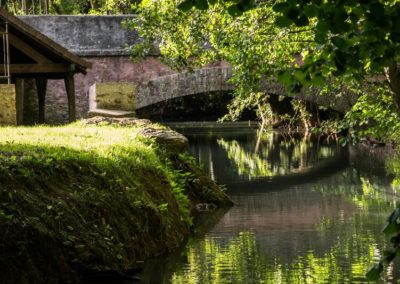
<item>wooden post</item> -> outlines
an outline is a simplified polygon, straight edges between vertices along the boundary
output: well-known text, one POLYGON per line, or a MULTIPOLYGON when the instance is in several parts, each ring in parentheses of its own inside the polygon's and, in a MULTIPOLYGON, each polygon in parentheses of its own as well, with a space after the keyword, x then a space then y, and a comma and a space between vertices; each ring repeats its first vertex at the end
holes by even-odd
POLYGON ((76 120, 75 98, 75 90, 73 73, 69 73, 67 77, 64 78, 65 85, 67 93, 68 101, 69 121, 70 123, 76 120))
POLYGON ((16 80, 16 111, 17 121, 17 125, 19 125, 23 124, 23 120, 24 102, 24 87, 25 89, 24 79, 19 78, 17 79, 16 80))
POLYGON ((39 123, 44 123, 45 121, 45 101, 47 86, 47 79, 37 78, 36 81, 36 85, 38 97, 39 107, 39 123))

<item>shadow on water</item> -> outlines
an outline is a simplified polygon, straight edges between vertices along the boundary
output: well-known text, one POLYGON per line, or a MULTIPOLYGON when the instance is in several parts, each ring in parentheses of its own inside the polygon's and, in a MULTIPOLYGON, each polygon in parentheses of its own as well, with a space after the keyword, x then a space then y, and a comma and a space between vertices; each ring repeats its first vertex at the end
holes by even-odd
MULTIPOLYGON (((190 139, 190 151, 209 174, 217 181, 226 185, 228 193, 236 205, 227 212, 223 211, 208 212, 197 217, 194 235, 186 246, 166 257, 146 262, 141 283, 335 283, 365 283, 364 273, 382 254, 387 241, 381 231, 382 223, 395 204, 395 193, 390 185, 390 178, 382 170, 382 165, 377 160, 365 158, 363 151, 339 147, 336 143, 319 139, 304 139, 300 136, 287 136, 276 133, 265 134, 260 138, 254 128, 228 128, 220 129, 203 127, 199 129, 179 129, 190 139)), ((398 266, 392 265, 386 273, 383 283, 393 283, 399 277, 398 266)))

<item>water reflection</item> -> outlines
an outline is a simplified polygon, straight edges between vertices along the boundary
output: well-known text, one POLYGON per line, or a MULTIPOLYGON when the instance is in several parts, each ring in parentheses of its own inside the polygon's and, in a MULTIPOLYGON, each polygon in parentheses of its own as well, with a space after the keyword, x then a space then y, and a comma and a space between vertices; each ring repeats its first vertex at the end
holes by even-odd
POLYGON ((348 152, 335 143, 330 143, 322 139, 315 139, 305 138, 299 135, 288 136, 276 132, 264 133, 259 136, 256 130, 247 130, 241 132, 235 131, 228 133, 214 131, 205 135, 186 133, 191 139, 190 152, 194 154, 198 163, 203 165, 205 170, 215 179, 219 182, 229 184, 242 181, 247 182, 251 180, 266 179, 273 180, 284 176, 286 181, 292 177, 298 178, 304 176, 308 179, 308 175, 312 175, 314 171, 319 171, 318 176, 322 174, 321 169, 326 173, 327 168, 342 168, 348 164, 348 152))
MULTIPOLYGON (((257 152, 253 152, 258 139, 256 133, 250 131, 215 133, 188 135, 191 140, 191 151, 215 179, 226 184, 235 206, 227 212, 217 211, 213 219, 209 214, 200 218, 197 233, 181 251, 162 259, 148 262, 143 277, 143 283, 365 283, 364 274, 381 255, 385 244, 385 237, 381 232, 382 222, 393 207, 396 193, 389 184, 389 179, 380 173, 374 176, 351 165, 355 164, 348 155, 348 150, 340 148, 335 144, 316 140, 304 140, 299 137, 284 137, 271 134, 263 137, 257 152)), ((390 283, 399 276, 397 267, 390 267, 383 282, 390 283)), ((356 162, 367 169, 373 167, 369 160, 356 162)))
POLYGON ((272 177, 282 175, 287 175, 307 172, 319 162, 336 156, 342 149, 333 143, 328 143, 307 137, 291 136, 285 136, 275 132, 271 132, 260 134, 254 148, 250 147, 253 143, 249 141, 245 144, 233 139, 221 138, 217 139, 217 144, 226 151, 228 159, 235 164, 237 174, 244 177, 248 180, 263 177, 272 177))

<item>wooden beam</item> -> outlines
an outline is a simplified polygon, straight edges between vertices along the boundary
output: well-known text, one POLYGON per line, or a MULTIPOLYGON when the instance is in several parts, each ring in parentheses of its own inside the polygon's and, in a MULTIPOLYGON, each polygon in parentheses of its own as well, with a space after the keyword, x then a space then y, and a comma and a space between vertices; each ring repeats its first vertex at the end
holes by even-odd
POLYGON ((47 86, 47 79, 38 78, 34 81, 36 81, 36 85, 38 97, 39 109, 39 123, 44 123, 45 121, 45 102, 47 86))
POLYGON ((67 93, 68 101, 69 121, 72 122, 76 120, 75 98, 75 90, 73 73, 69 73, 64 79, 66 89, 67 93))
POLYGON ((40 64, 10 64, 10 73, 13 74, 18 74, 37 73, 65 73, 69 71, 71 65, 67 64, 46 63, 42 63, 40 64))
POLYGON ((17 125, 22 125, 23 123, 23 117, 24 97, 24 87, 25 89, 24 79, 18 78, 16 80, 16 109, 17 121, 17 125))
MULTIPOLYGON (((13 46, 32 59, 39 63, 51 63, 54 62, 41 53, 36 50, 31 46, 20 39, 16 36, 11 33, 8 34, 9 40, 9 44, 13 46)), ((2 30, 1 28, 0 31, 2 30)))

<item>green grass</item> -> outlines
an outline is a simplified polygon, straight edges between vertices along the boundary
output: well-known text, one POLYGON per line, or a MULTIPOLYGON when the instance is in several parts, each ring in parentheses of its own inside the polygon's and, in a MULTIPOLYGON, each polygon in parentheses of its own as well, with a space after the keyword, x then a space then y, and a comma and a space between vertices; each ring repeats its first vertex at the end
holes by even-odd
MULTIPOLYGON (((72 258, 97 267, 119 269, 135 266, 135 261, 157 254, 164 253, 182 244, 189 232, 191 221, 190 210, 196 202, 213 202, 217 204, 229 204, 229 200, 184 154, 171 152, 150 139, 139 135, 140 127, 124 127, 113 125, 94 126, 79 123, 58 127, 41 126, 35 127, 0 127, 0 198, 0 271, 5 279, 20 283, 30 283, 35 280, 50 282, 65 274, 74 281, 76 275, 70 272, 72 258)), ((154 128, 162 128, 156 125, 150 126, 154 128)))

